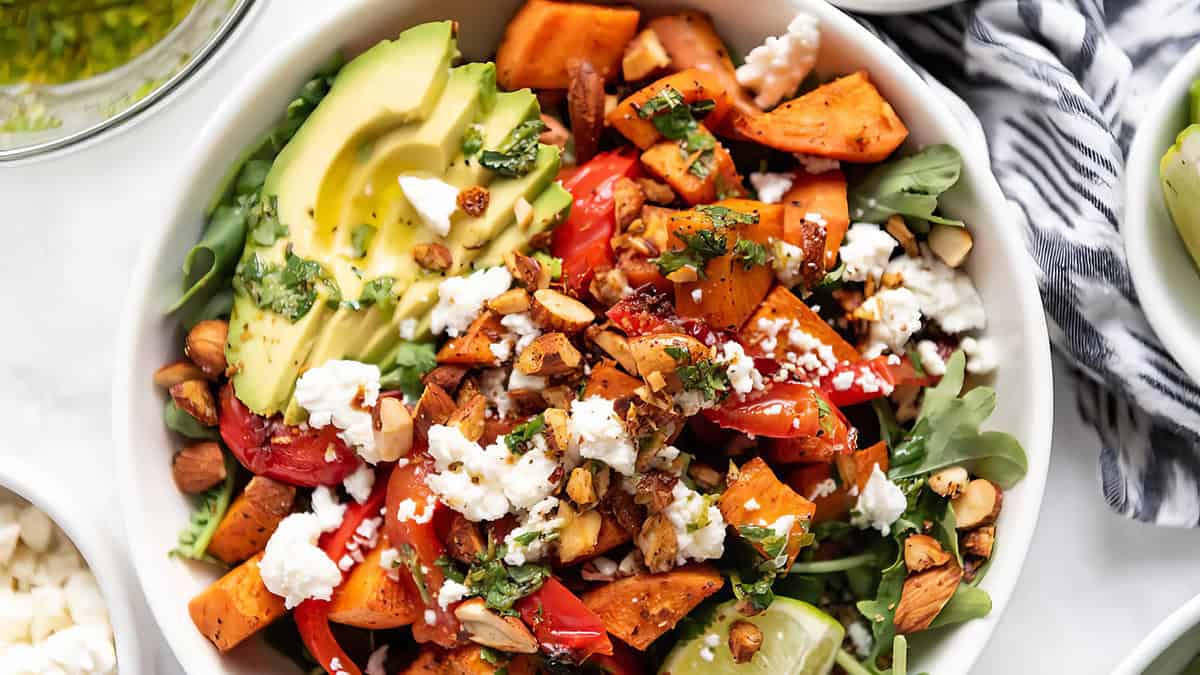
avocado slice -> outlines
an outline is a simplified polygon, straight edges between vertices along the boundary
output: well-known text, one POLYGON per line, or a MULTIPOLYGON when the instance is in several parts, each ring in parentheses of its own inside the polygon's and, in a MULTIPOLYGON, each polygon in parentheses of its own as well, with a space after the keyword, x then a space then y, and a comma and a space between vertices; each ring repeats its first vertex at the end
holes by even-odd
POLYGON ((1164 197, 1172 219, 1187 249, 1196 263, 1200 265, 1200 132, 1200 124, 1191 124, 1178 135, 1175 143, 1163 156, 1160 163, 1160 178, 1164 197))

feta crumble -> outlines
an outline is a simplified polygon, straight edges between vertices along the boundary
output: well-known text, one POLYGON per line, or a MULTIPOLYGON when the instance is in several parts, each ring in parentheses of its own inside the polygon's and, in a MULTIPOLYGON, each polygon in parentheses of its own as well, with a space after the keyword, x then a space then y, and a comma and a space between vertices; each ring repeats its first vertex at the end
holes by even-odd
POLYGON ((812 501, 832 495, 837 491, 838 487, 837 483, 831 478, 827 478, 814 485, 811 492, 807 497, 808 501, 812 501))
POLYGON ((698 304, 702 302, 703 296, 703 289, 699 288, 696 288, 692 290, 690 295, 693 302, 698 304))
POLYGON ((399 327, 399 334, 402 339, 412 341, 416 336, 416 332, 418 323, 416 319, 412 318, 401 320, 399 327))
POLYGON ((554 492, 558 482, 553 477, 560 465, 548 456, 544 439, 538 436, 530 449, 517 458, 509 451, 503 437, 485 448, 465 438, 457 427, 433 425, 428 432, 429 450, 438 471, 425 477, 426 483, 444 503, 474 522, 496 520, 515 510, 529 509, 554 492))
POLYGON ((342 574, 336 563, 327 556, 317 545, 320 535, 326 530, 318 516, 312 513, 296 513, 285 518, 268 541, 263 557, 258 563, 261 576, 265 586, 271 593, 284 598, 286 608, 290 610, 309 598, 329 600, 334 589, 342 580, 342 574))
POLYGON ((452 579, 444 579, 437 598, 439 606, 444 610, 448 610, 449 606, 463 599, 471 590, 465 585, 457 582, 452 579))
POLYGON ((479 315, 485 303, 506 291, 512 285, 512 276, 503 265, 473 272, 471 275, 450 277, 440 283, 438 287, 439 300, 431 312, 431 328, 434 334, 446 333, 449 337, 456 337, 465 333, 474 319, 479 315))
POLYGON ((756 511, 761 508, 760 503, 755 498, 751 497, 751 498, 745 501, 743 505, 744 510, 748 512, 756 511))
POLYGON ((636 451, 621 421, 616 415, 612 401, 599 396, 592 396, 586 399, 571 401, 569 427, 572 447, 580 457, 599 460, 610 466, 614 470, 629 477, 635 472, 636 451))
POLYGON ((726 524, 719 509, 712 500, 691 489, 682 481, 677 481, 672 491, 673 501, 663 510, 675 530, 677 545, 676 563, 683 566, 689 560, 701 561, 718 558, 723 555, 726 524))
POLYGON ((323 531, 331 531, 338 528, 343 521, 346 508, 338 499, 333 490, 327 486, 319 486, 313 490, 311 497, 311 509, 323 531))
POLYGON ((980 338, 966 337, 961 341, 960 346, 967 356, 966 371, 973 374, 987 374, 993 372, 997 366, 997 356, 993 341, 988 338, 980 338))
POLYGON ((784 196, 794 183, 794 176, 790 173, 758 172, 752 172, 748 178, 759 196, 759 201, 770 204, 776 204, 782 201, 784 196))
POLYGON ((805 260, 804 251, 799 247, 782 240, 771 240, 771 247, 772 254, 771 259, 772 268, 781 284, 790 287, 798 285, 803 281, 802 270, 805 260))
POLYGON ((295 400, 309 413, 308 426, 319 429, 331 425, 339 429, 338 437, 355 449, 362 458, 373 465, 381 459, 376 451, 371 410, 377 403, 380 387, 380 371, 377 366, 350 360, 330 360, 319 366, 308 370, 298 379, 295 389, 295 400))
POLYGON ((851 524, 862 529, 874 528, 885 536, 889 534, 891 525, 901 516, 907 507, 907 501, 903 492, 896 484, 889 480, 876 463, 867 483, 859 496, 852 514, 851 524))
POLYGON ((832 378, 831 383, 835 391, 844 391, 848 390, 853 386, 855 379, 855 374, 853 370, 844 370, 839 372, 832 378))
POLYGON ((762 390, 764 386, 762 375, 755 367, 754 359, 748 356, 741 345, 736 342, 730 341, 723 344, 723 360, 726 365, 726 372, 732 388, 737 394, 744 395, 756 390, 762 390))
POLYGON ((348 494, 358 503, 365 503, 371 494, 375 481, 375 472, 370 466, 364 463, 359 465, 357 469, 344 479, 343 486, 348 494))
POLYGON ((398 177, 399 184, 407 200, 428 227, 440 236, 444 237, 448 235, 451 227, 450 218, 457 209, 458 189, 436 177, 423 178, 415 175, 403 175, 398 177))
POLYGON ((504 560, 508 565, 520 565, 541 560, 549 551, 551 544, 564 524, 564 519, 550 515, 557 511, 560 501, 554 497, 547 497, 532 507, 518 526, 507 535, 504 540, 507 550, 504 560), (521 542, 531 537, 527 543, 521 542))
POLYGON ((806 173, 815 175, 838 169, 840 168, 840 161, 836 159, 832 159, 803 153, 794 153, 794 156, 806 173))
POLYGON ((738 83, 756 92, 755 103, 763 109, 772 108, 785 98, 794 94, 815 65, 820 45, 820 36, 818 19, 806 13, 799 13, 789 24, 785 35, 767 37, 763 44, 753 49, 746 55, 744 64, 736 70, 738 83))
POLYGON ((860 658, 865 658, 869 656, 874 646, 874 641, 872 633, 863 621, 855 621, 846 626, 846 633, 852 644, 855 652, 860 658))
POLYGON ((922 368, 928 375, 939 376, 944 375, 946 370, 946 363, 942 357, 937 344, 930 340, 922 340, 917 343, 917 353, 921 363, 922 368))
POLYGON ((883 274, 891 256, 898 243, 892 236, 875 224, 855 223, 847 231, 844 243, 839 250, 839 254, 845 266, 843 278, 850 281, 866 281, 868 277, 878 280, 883 274))
POLYGON ((410 498, 403 499, 397 506, 397 521, 404 522, 412 521, 418 524, 426 524, 431 521, 435 512, 437 499, 432 496, 427 497, 421 510, 418 513, 417 506, 417 502, 410 498))
POLYGON ((888 288, 877 293, 863 303, 859 310, 871 317, 868 340, 872 347, 868 352, 868 359, 877 356, 886 348, 896 352, 902 352, 912 335, 921 329, 921 309, 919 299, 907 288, 888 288))
POLYGON ((918 301, 920 310, 925 316, 936 321, 945 332, 953 334, 982 329, 986 326, 986 316, 982 302, 970 278, 963 272, 947 266, 933 255, 927 246, 922 245, 920 257, 899 256, 888 264, 886 272, 898 274, 901 278, 903 286, 914 294, 918 301))

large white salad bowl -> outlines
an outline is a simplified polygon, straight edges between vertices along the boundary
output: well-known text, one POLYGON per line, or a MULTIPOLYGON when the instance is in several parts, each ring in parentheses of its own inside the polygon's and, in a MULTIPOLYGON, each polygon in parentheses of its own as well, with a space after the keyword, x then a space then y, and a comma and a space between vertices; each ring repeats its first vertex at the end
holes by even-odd
MULTIPOLYGON (((234 88, 203 130, 184 130, 197 141, 179 157, 186 167, 166 212, 145 214, 147 241, 135 273, 125 311, 114 385, 114 428, 126 525, 132 535, 132 554, 148 602, 175 655, 191 675, 293 672, 283 659, 264 646, 250 643, 224 658, 193 628, 186 602, 215 578, 213 570, 166 556, 189 513, 189 503, 171 481, 170 456, 179 443, 160 423, 164 394, 151 383, 151 373, 162 364, 178 358, 181 338, 175 321, 163 313, 179 293, 183 255, 201 234, 206 206, 232 162, 279 116, 298 87, 340 47, 348 56, 417 22, 450 18, 460 21, 460 45, 467 59, 489 59, 520 0, 357 0, 345 3, 325 21, 285 40, 234 88)), ((694 0, 683 3, 709 11, 733 49, 744 53, 768 35, 781 33, 798 10, 818 16, 823 31, 819 71, 836 74, 866 69, 911 130, 911 149, 938 142, 956 146, 964 155, 963 179, 942 200, 944 212, 971 224, 977 243, 969 267, 989 311, 989 333, 1005 357, 994 378, 999 407, 987 426, 1012 432, 1023 444, 1030 458, 1028 477, 1006 495, 996 557, 982 585, 994 599, 990 617, 916 640, 914 672, 968 673, 1007 605, 1033 535, 1048 469, 1053 405, 1048 339, 1037 288, 1019 230, 979 148, 918 75, 851 18, 821 0, 758 0, 750 13, 744 0, 694 0)), ((679 7, 678 1, 639 0, 636 4, 648 12, 679 7)))

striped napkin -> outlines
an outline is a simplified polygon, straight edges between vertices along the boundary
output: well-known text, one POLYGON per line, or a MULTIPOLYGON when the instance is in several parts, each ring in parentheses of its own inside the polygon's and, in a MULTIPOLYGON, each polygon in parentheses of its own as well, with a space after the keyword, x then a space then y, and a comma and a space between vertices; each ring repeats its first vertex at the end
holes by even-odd
POLYGON ((1123 161, 1142 109, 1169 67, 1200 38, 1200 2, 1176 0, 980 0, 930 13, 868 19, 872 28, 906 55, 922 74, 958 94, 952 105, 969 129, 982 130, 989 148, 993 171, 1011 203, 1015 227, 1021 227, 1034 262, 1055 350, 1073 366, 1073 383, 1082 417, 1097 430, 1104 496, 1113 509, 1134 519, 1172 526, 1200 527, 1200 390, 1171 359, 1144 318, 1127 268, 1121 236, 1123 161))

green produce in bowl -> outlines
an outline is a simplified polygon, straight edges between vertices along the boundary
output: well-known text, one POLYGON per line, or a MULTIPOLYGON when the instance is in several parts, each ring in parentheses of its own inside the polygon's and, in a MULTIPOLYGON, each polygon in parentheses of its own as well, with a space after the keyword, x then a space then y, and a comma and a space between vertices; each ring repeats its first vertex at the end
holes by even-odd
POLYGON ((1178 134, 1175 144, 1164 154, 1160 163, 1160 178, 1167 207, 1179 233, 1193 259, 1200 264, 1200 198, 1200 169, 1197 164, 1200 159, 1200 81, 1195 81, 1190 89, 1188 105, 1189 109, 1189 125, 1178 134))

